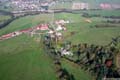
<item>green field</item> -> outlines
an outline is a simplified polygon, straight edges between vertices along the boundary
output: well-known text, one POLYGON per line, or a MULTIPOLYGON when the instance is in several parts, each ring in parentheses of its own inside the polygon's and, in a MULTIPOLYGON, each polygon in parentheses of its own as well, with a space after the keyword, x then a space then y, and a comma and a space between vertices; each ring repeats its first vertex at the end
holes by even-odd
MULTIPOLYGON (((36 40, 32 37, 28 36, 30 35, 23 34, 23 35, 10 39, 4 41, 0 41, 0 80, 58 80, 57 76, 55 72, 55 68, 53 62, 53 61, 45 52, 42 46, 41 42, 36 42, 36 40)), ((82 17, 81 14, 63 13, 57 13, 54 15, 54 19, 56 20, 61 19, 69 20, 70 22, 70 24, 66 24, 67 30, 68 31, 64 32, 64 40, 66 41, 70 41, 75 44, 82 43, 95 44, 100 45, 104 45, 108 44, 111 40, 111 38, 115 37, 119 35, 120 35, 120 24, 114 24, 118 26, 119 27, 100 28, 95 28, 94 25, 98 24, 102 24, 102 21, 107 20, 103 18, 96 18, 98 17, 91 18, 89 19, 93 22, 92 23, 88 23, 84 20, 87 18, 82 17), (75 34, 71 36, 70 34, 71 32, 75 32, 75 34)), ((53 18, 53 14, 40 14, 38 15, 28 16, 20 18, 14 21, 4 28, 0 29, 0 35, 6 34, 14 31, 29 28, 35 26, 41 23, 47 23, 51 22, 53 18)), ((62 59, 61 61, 62 63, 62 67, 67 69, 69 72, 73 74, 76 80, 93 80, 90 74, 85 72, 81 69, 81 68, 66 60, 62 59)), ((112 11, 109 12, 114 12, 110 14, 120 16, 118 13, 119 12, 112 11)), ((96 11, 96 15, 98 13, 104 15, 108 15, 106 14, 100 13, 96 11)), ((89 13, 94 13, 95 15, 95 13, 91 11, 91 12, 89 10, 89 13)))
POLYGON ((0 22, 3 22, 11 18, 11 16, 7 15, 0 15, 0 22))
MULTIPOLYGON (((55 67, 54 67, 52 59, 44 52, 41 46, 43 44, 36 42, 34 38, 28 37, 28 35, 21 35, 21 36, 11 39, 5 40, 4 42, 0 42, 0 60, 0 80, 32 80, 50 80, 48 79, 54 80, 58 80, 57 75, 55 73, 55 67)), ((72 66, 74 64, 68 63, 67 63, 63 61, 62 64, 63 64, 63 68, 68 68, 68 70, 70 70, 71 75, 74 69, 75 80, 76 79, 82 80, 84 77, 87 80, 92 80, 92 77, 90 75, 86 75, 89 77, 85 77, 87 76, 83 74, 85 73, 80 67, 78 72, 78 69, 76 67, 72 66), (80 75, 75 75, 78 74, 80 75)))
POLYGON ((79 67, 79 66, 64 59, 62 59, 62 64, 63 68, 66 68, 69 72, 70 70, 70 74, 73 74, 75 78, 75 80, 93 80, 93 76, 92 78, 91 75, 90 75, 79 67))
MULTIPOLYGON (((87 18, 83 18, 80 14, 75 14, 67 13, 69 14, 64 13, 60 14, 62 13, 56 15, 57 19, 61 19, 70 20, 71 22, 71 23, 67 25, 68 30, 66 31, 68 32, 64 33, 66 40, 70 41, 74 43, 82 43, 95 44, 104 45, 108 44, 111 40, 111 38, 115 37, 119 35, 120 35, 120 24, 115 24, 119 27, 102 28, 97 28, 93 27, 94 25, 99 24, 104 24, 101 22, 106 20, 108 19, 100 18, 90 18, 92 22, 93 23, 89 23, 85 22, 85 19, 87 18), (68 37, 70 36, 66 37, 66 36, 70 34, 70 32, 75 32, 75 35, 68 37)), ((113 15, 117 15, 119 14, 115 14, 113 15)))
POLYGON ((42 15, 29 16, 23 17, 18 19, 14 21, 4 28, 0 30, 0 35, 1 35, 12 32, 18 30, 27 29, 25 28, 30 28, 37 25, 41 23, 48 23, 51 19, 52 18, 51 14, 40 14, 42 15))
POLYGON ((40 43, 36 43, 33 38, 29 37, 26 35, 21 35, 21 36, 11 39, 4 41, 5 42, 0 42, 0 66, 1 64, 0 69, 0 80, 47 80, 51 79, 53 80, 57 80, 56 75, 54 71, 54 67, 52 63, 52 61, 46 54, 46 52, 45 54, 43 50, 40 46, 42 45, 40 43))

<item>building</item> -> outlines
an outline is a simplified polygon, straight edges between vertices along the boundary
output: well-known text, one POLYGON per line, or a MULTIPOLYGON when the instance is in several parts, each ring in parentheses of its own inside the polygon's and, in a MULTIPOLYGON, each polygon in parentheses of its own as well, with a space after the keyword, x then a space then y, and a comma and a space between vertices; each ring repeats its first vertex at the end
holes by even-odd
POLYGON ((72 8, 73 9, 89 9, 89 4, 87 3, 73 3, 72 8))
POLYGON ((114 4, 105 3, 101 3, 100 6, 101 9, 120 9, 120 4, 116 4, 112 3, 114 4))
POLYGON ((101 3, 100 6, 101 9, 112 9, 112 5, 108 3, 101 3))

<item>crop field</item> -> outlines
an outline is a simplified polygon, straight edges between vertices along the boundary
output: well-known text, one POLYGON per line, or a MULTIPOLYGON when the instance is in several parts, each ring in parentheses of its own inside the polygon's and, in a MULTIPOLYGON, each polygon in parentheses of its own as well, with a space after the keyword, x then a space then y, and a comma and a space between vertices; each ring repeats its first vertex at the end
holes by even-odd
MULTIPOLYGON (((58 78, 56 74, 55 69, 53 62, 53 60, 47 55, 42 46, 42 44, 41 42, 37 42, 34 38, 26 34, 22 34, 22 35, 6 40, 2 41, 0 41, 0 80, 58 80, 58 78)), ((97 11, 79 11, 79 14, 67 13, 44 14, 32 15, 27 16, 17 19, 4 28, 0 29, 0 36, 14 31, 30 28, 37 25, 41 23, 51 23, 53 18, 53 20, 58 20, 62 19, 71 21, 70 22, 70 23, 65 25, 67 29, 65 32, 61 32, 64 34, 64 41, 70 41, 75 44, 82 43, 92 44, 99 45, 106 45, 111 42, 112 38, 116 37, 120 35, 120 23, 116 24, 114 24, 113 23, 113 27, 96 28, 95 25, 102 24, 108 24, 106 23, 102 22, 107 20, 108 19, 101 17, 96 17, 88 18, 82 17, 82 13, 84 12, 88 12, 90 14, 100 14, 104 16, 110 16, 114 15, 116 16, 120 16, 119 11, 120 10, 116 11, 112 10, 114 11, 101 11, 103 12, 97 11), (86 18, 87 19, 91 20, 91 22, 86 22, 86 18), (74 33, 72 36, 71 33, 74 33), (114 26, 116 26, 118 27, 114 27, 114 26)), ((67 69, 71 74, 72 72, 76 80, 94 80, 93 77, 83 70, 76 65, 64 59, 62 59, 61 62, 62 63, 62 67, 67 69)), ((5 20, 9 18, 8 16, 6 17, 2 16, 2 18, 0 18, 0 20, 5 20)))

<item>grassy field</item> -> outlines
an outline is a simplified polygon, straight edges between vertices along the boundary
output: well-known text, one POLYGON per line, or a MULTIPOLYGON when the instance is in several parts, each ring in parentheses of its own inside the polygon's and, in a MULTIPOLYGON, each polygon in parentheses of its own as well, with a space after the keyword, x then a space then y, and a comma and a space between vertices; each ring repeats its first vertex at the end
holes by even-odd
POLYGON ((57 3, 56 5, 48 7, 51 9, 71 9, 73 4, 74 3, 67 2, 69 3, 57 3))
MULTIPOLYGON (((49 56, 45 53, 44 52, 41 46, 42 46, 42 44, 38 42, 36 42, 34 38, 32 38, 27 35, 21 35, 21 36, 6 40, 4 42, 0 42, 0 74, 0 80, 32 80, 50 80, 48 79, 54 80, 58 80, 55 73, 53 62, 49 56)), ((73 73, 74 71, 75 79, 79 79, 81 80, 82 78, 88 80, 92 80, 92 78, 91 76, 87 74, 87 78, 84 74, 85 72, 81 69, 79 67, 79 72, 78 70, 73 64, 69 63, 66 61, 62 60, 63 69, 64 68, 66 68, 72 75, 72 71, 73 73)))
POLYGON ((70 14, 63 13, 61 14, 57 14, 56 17, 58 19, 62 19, 62 18, 66 20, 70 20, 71 22, 71 23, 67 25, 67 29, 68 28, 66 32, 67 33, 64 33, 65 40, 71 41, 72 42, 76 44, 77 43, 84 43, 93 44, 104 45, 108 44, 111 40, 111 38, 115 37, 119 35, 120 35, 120 24, 116 24, 118 27, 101 28, 98 28, 92 27, 96 24, 102 24, 102 20, 103 21, 108 19, 100 18, 89 18, 92 22, 93 23, 88 23, 84 20, 87 19, 80 16, 82 15, 78 14, 74 14, 68 13, 70 14), (70 35, 70 32, 74 32, 76 33, 72 36, 68 36, 70 35))
POLYGON ((14 21, 4 28, 0 30, 0 35, 1 35, 12 32, 18 30, 20 30, 32 27, 37 25, 41 23, 47 23, 51 20, 52 16, 51 15, 53 14, 40 14, 42 15, 29 16, 23 17, 18 19, 14 21))
POLYGON ((84 13, 82 12, 86 13, 85 12, 90 14, 93 15, 95 14, 103 16, 120 16, 119 12, 120 14, 120 10, 85 10, 87 11, 82 10, 84 11, 79 11, 79 13, 84 13))
MULTIPOLYGON (((30 36, 23 34, 23 35, 10 39, 3 41, 0 42, 0 80, 57 80, 56 74, 55 73, 54 66, 53 62, 50 57, 46 54, 41 46, 41 43, 35 41, 35 39, 30 37, 30 36)), ((115 24, 119 26, 117 27, 102 28, 98 28, 92 27, 97 24, 102 24, 102 21, 107 19, 101 18, 88 18, 93 22, 91 23, 87 23, 85 20, 87 19, 83 17, 82 18, 81 14, 63 13, 58 13, 54 15, 54 19, 56 20, 61 19, 69 20, 70 22, 71 23, 66 25, 67 29, 65 33, 64 31, 64 40, 73 42, 75 44, 82 43, 95 44, 104 45, 108 44, 111 40, 111 38, 120 35, 120 24, 115 24), (71 32, 75 32, 75 34, 74 35, 70 35, 71 32)), ((14 21, 4 28, 0 29, 0 35, 6 34, 10 32, 12 32, 18 30, 29 28, 33 26, 35 26, 41 23, 47 23, 51 22, 53 18, 53 14, 40 14, 38 15, 28 16, 20 18, 14 21)), ((92 78, 90 75, 71 63, 63 59, 62 61, 62 65, 64 69, 65 67, 69 72, 73 74, 76 80, 92 80, 92 78)), ((118 12, 114 12, 113 10, 114 15, 118 15, 119 16, 118 12)), ((100 13, 103 15, 108 15, 106 14, 100 13)), ((113 15, 112 12, 111 15, 113 15)), ((95 12, 90 12, 93 13, 95 12)))
POLYGON ((26 35, 21 35, 21 36, 11 39, 7 40, 3 42, 0 42, 0 80, 47 80, 51 79, 52 80, 57 80, 56 75, 54 71, 54 64, 53 66, 52 61, 46 54, 46 52, 45 54, 43 50, 40 46, 42 45, 40 43, 36 43, 33 38, 31 38, 26 35))
POLYGON ((75 80, 93 80, 93 77, 92 77, 86 72, 80 68, 81 67, 77 65, 68 61, 64 59, 61 60, 63 68, 66 68, 70 73, 71 75, 72 73, 75 78, 75 80))
POLYGON ((6 21, 7 20, 11 18, 10 16, 6 15, 0 15, 0 22, 6 21))

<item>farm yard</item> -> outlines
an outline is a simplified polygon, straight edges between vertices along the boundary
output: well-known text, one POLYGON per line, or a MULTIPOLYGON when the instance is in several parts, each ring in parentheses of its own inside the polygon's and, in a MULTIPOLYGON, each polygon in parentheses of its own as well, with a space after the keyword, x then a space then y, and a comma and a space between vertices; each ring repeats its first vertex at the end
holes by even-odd
MULTIPOLYGON (((77 56, 73 56, 72 58, 68 56, 62 57, 64 58, 57 59, 58 55, 52 55, 56 57, 54 58, 51 57, 51 51, 49 53, 49 49, 48 47, 46 51, 46 47, 43 42, 43 38, 44 34, 36 37, 36 35, 32 37, 28 34, 23 34, 19 36, 18 36, 2 41, 0 41, 0 80, 59 80, 59 79, 58 75, 63 74, 59 71, 63 71, 64 73, 63 77, 65 77, 71 75, 73 76, 72 79, 66 79, 69 80, 95 80, 96 76, 95 76, 87 71, 84 70, 82 65, 78 65, 73 61, 77 59, 77 56), (55 60, 57 60, 61 64, 55 64, 55 60), (36 41, 36 38, 41 39, 38 41, 36 41), (72 61, 68 60, 70 59, 74 60, 72 61), (59 65, 59 69, 58 66, 58 65, 59 65)), ((88 10, 84 10, 80 11, 76 11, 73 13, 64 13, 66 12, 50 14, 46 13, 47 14, 30 15, 20 18, 19 18, 12 22, 8 25, 0 30, 0 36, 16 31, 22 30, 30 28, 34 28, 33 27, 43 23, 51 23, 53 18, 54 21, 59 20, 67 20, 71 23, 65 24, 66 30, 61 32, 63 35, 63 40, 58 42, 59 43, 71 42, 73 44, 71 45, 83 44, 105 46, 109 44, 112 40, 112 39, 117 37, 120 36, 120 23, 111 23, 107 22, 108 20, 112 21, 116 19, 106 18, 104 17, 107 16, 115 16, 119 17, 120 16, 119 11, 120 13, 120 10, 112 10, 108 11, 102 10, 95 11, 88 10), (93 16, 94 17, 84 17, 83 14, 86 13, 93 16), (101 15, 96 17, 92 15, 101 15)), ((117 49, 120 50, 120 42, 117 46, 117 49)), ((54 27, 58 27, 55 24, 54 27)), ((116 20, 119 20, 120 22, 120 18, 116 20)), ((59 78, 62 80, 65 80, 63 79, 59 78)))

